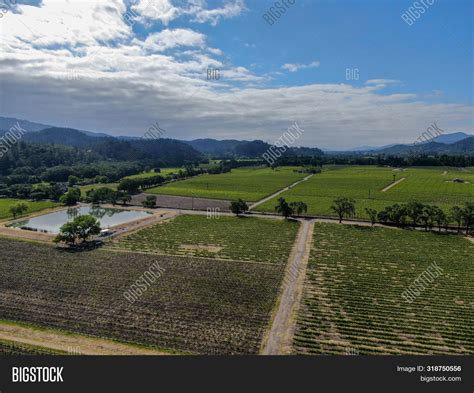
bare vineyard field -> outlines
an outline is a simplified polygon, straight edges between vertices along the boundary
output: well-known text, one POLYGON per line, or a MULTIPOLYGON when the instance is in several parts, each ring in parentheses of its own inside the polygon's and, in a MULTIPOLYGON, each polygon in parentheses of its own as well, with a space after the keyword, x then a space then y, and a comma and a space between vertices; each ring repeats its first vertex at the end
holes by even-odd
POLYGON ((61 251, 50 246, 11 240, 0 239, 0 245, 4 251, 0 256, 0 319, 15 321, 143 345, 174 352, 204 354, 249 354, 258 352, 263 334, 268 325, 282 276, 283 265, 211 260, 172 256, 149 255, 98 250, 86 252, 75 252, 61 251), (164 270, 160 278, 133 304, 127 301, 123 294, 155 261, 164 270))
POLYGON ((459 236, 413 231, 328 224, 315 224, 314 243, 307 272, 303 298, 297 321, 297 330, 293 341, 294 352, 301 354, 343 354, 347 352, 358 354, 474 354, 474 266, 471 259, 474 254, 474 244, 459 236), (444 270, 411 304, 400 296, 418 276, 434 262, 444 270))
POLYGON ((212 219, 202 215, 182 215, 168 222, 160 223, 131 234, 110 245, 111 247, 133 251, 180 255, 196 256, 209 258, 230 259, 258 262, 276 263, 274 262, 286 263, 290 253, 299 226, 298 222, 263 218, 237 217, 222 216, 212 219))

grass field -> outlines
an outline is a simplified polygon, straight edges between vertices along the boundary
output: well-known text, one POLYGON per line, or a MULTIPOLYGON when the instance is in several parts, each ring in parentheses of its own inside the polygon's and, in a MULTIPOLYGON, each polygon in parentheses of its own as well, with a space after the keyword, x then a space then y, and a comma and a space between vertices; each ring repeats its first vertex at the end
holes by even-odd
MULTIPOLYGON (((330 208, 334 199, 341 196, 349 197, 356 200, 356 217, 366 218, 365 208, 370 207, 380 210, 389 205, 414 200, 435 204, 447 210, 455 204, 462 205, 465 201, 474 201, 474 173, 464 172, 457 169, 441 168, 409 168, 402 171, 398 171, 391 168, 381 168, 372 166, 357 166, 353 167, 334 167, 314 176, 307 181, 299 184, 281 195, 289 202, 303 200, 308 206, 308 214, 333 216, 334 212, 330 208), (381 191, 393 182, 394 176, 396 180, 406 178, 385 192, 381 191), (463 178, 467 183, 461 184, 450 182, 454 178, 463 178)), ((258 211, 273 211, 278 199, 275 198, 257 207, 258 211)))
POLYGON ((234 169, 229 173, 214 175, 203 175, 153 188, 147 190, 147 192, 159 194, 185 196, 199 197, 230 200, 234 200, 240 198, 246 201, 257 201, 303 178, 305 175, 294 172, 295 167, 285 167, 275 170, 264 168, 242 168, 234 169))
POLYGON ((285 263, 289 256, 299 226, 298 222, 269 219, 244 217, 240 218, 224 216, 214 219, 209 219, 205 216, 197 215, 182 215, 168 222, 159 224, 146 228, 122 238, 117 243, 111 243, 111 247, 136 251, 178 255, 182 255, 272 263, 278 262, 285 263))
POLYGON ((48 201, 30 201, 21 199, 3 198, 0 201, 0 219, 10 218, 13 217, 9 210, 13 206, 19 203, 24 203, 28 205, 28 209, 25 214, 28 214, 45 209, 53 207, 58 206, 58 204, 54 202, 48 201))
POLYGON ((474 266, 471 259, 474 254, 474 244, 459 236, 394 229, 361 227, 331 224, 315 224, 314 243, 308 267, 301 308, 298 316, 297 329, 294 340, 294 352, 301 354, 343 354, 347 352, 359 354, 474 354, 474 266), (444 270, 411 304, 400 296, 426 268, 434 262, 444 270))
POLYGON ((160 172, 158 173, 157 173, 153 170, 134 175, 132 175, 124 177, 126 179, 141 179, 158 175, 166 176, 172 173, 178 173, 179 169, 184 170, 183 168, 160 168, 160 172))
POLYGON ((74 252, 62 251, 50 246, 4 239, 0 237, 0 246, 3 251, 0 256, 0 314, 3 319, 107 338, 188 353, 211 354, 249 354, 258 352, 264 332, 268 325, 282 276, 283 265, 229 261, 220 261, 172 256, 163 256, 98 250, 85 252, 74 252), (161 276, 132 305, 122 294, 156 262, 162 270, 161 276))
POLYGON ((81 191, 81 196, 84 197, 86 196, 87 192, 93 189, 97 189, 105 187, 105 188, 109 188, 113 190, 117 190, 118 183, 95 183, 97 184, 92 184, 81 186, 79 186, 79 187, 81 191))

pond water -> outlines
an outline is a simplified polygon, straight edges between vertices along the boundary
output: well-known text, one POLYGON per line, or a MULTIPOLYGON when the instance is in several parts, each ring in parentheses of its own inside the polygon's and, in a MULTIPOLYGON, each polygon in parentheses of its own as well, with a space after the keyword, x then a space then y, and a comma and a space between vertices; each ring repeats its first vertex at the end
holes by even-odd
POLYGON ((13 227, 51 233, 59 233, 60 227, 65 223, 73 220, 76 216, 89 214, 95 217, 99 220, 102 229, 150 216, 152 212, 129 210, 91 206, 81 206, 34 217, 28 219, 22 220, 10 225, 13 227))

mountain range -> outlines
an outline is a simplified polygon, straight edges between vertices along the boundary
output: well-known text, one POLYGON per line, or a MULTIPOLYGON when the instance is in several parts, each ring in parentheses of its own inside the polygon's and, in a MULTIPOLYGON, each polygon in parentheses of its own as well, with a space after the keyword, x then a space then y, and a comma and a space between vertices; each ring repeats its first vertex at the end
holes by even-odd
MULTIPOLYGON (((226 140, 219 140, 208 138, 183 141, 161 138, 157 140, 152 140, 135 137, 114 137, 107 134, 52 126, 9 117, 0 117, 0 134, 4 134, 17 123, 28 132, 21 138, 27 142, 56 144, 95 149, 100 148, 113 156, 112 147, 116 149, 115 155, 130 155, 135 158, 141 154, 147 157, 159 154, 167 157, 173 154, 178 154, 182 159, 183 155, 189 155, 189 160, 197 159, 200 154, 219 157, 241 157, 256 158, 267 152, 271 145, 260 140, 246 141, 232 139, 226 140)), ((336 155, 347 155, 351 154, 364 155, 382 154, 387 155, 405 155, 414 153, 435 154, 474 154, 474 136, 463 132, 457 132, 449 134, 443 134, 426 143, 416 145, 398 144, 391 144, 380 147, 362 146, 353 149, 342 151, 323 151, 317 148, 305 147, 290 147, 285 154, 289 155, 318 156, 323 154, 336 155)))

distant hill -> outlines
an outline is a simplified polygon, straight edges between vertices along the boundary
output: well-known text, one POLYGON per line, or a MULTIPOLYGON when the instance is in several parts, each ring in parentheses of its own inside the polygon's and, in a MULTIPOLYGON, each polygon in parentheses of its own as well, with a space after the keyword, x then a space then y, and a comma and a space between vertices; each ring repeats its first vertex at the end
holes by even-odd
POLYGON ((234 140, 218 140, 206 138, 207 139, 198 139, 184 142, 190 145, 195 149, 203 153, 214 155, 232 155, 234 152, 237 146, 243 143, 242 141, 234 140))
MULTIPOLYGON (((62 128, 60 127, 55 127, 51 125, 47 125, 39 123, 31 122, 27 120, 23 120, 15 118, 5 117, 0 117, 0 134, 3 134, 13 127, 18 123, 27 133, 36 132, 46 129, 53 128, 62 128)), ((90 136, 95 137, 106 137, 110 135, 103 133, 99 133, 88 131, 80 131, 83 133, 90 136)), ((62 129, 67 129, 66 127, 62 129)))
POLYGON ((435 142, 431 142, 423 144, 413 145, 397 145, 377 151, 377 153, 389 155, 403 155, 415 153, 432 154, 474 154, 474 135, 451 144, 447 144, 435 142))
POLYGON ((202 158, 201 154, 189 145, 180 141, 162 138, 155 140, 147 140, 139 139, 123 140, 109 136, 104 137, 100 136, 90 136, 82 131, 66 128, 52 127, 37 132, 25 134, 21 140, 32 143, 51 144, 78 147, 76 148, 88 149, 110 159, 122 161, 146 159, 161 160, 170 165, 181 165, 187 161, 191 162, 196 161, 202 158))
POLYGON ((441 135, 433 139, 434 142, 445 144, 452 144, 463 140, 470 137, 474 136, 474 135, 470 135, 463 132, 455 132, 457 133, 445 134, 441 135))
MULTIPOLYGON (((201 153, 214 156, 225 157, 238 157, 259 158, 272 147, 271 145, 260 140, 249 141, 227 140, 203 139, 198 139, 190 141, 183 141, 189 144, 201 153)), ((324 154, 323 151, 317 148, 301 147, 291 147, 284 153, 287 155, 312 156, 319 156, 324 154)))
POLYGON ((27 133, 23 136, 23 140, 27 142, 56 144, 73 146, 78 147, 89 147, 94 145, 99 141, 94 137, 90 136, 83 132, 75 129, 54 127, 50 127, 40 131, 27 133))
POLYGON ((50 125, 46 125, 38 123, 31 122, 27 120, 23 120, 15 118, 5 117, 0 117, 0 131, 5 132, 16 125, 18 123, 24 129, 28 132, 34 132, 42 130, 51 127, 50 125))

